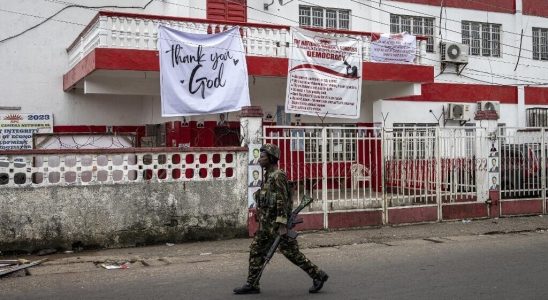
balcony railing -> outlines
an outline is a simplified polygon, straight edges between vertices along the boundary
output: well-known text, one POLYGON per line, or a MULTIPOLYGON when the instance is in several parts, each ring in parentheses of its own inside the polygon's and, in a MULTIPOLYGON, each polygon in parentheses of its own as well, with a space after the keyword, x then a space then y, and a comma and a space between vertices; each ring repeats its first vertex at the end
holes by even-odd
MULTIPOLYGON (((145 50, 157 50, 157 29, 160 24, 166 25, 186 32, 195 33, 209 34, 223 31, 239 25, 247 55, 254 56, 264 56, 286 58, 288 54, 288 46, 290 42, 289 26, 284 26, 265 24, 229 22, 199 19, 125 13, 111 12, 100 12, 91 22, 74 42, 68 47, 69 67, 73 67, 88 54, 96 48, 115 48, 145 50)), ((336 36, 350 36, 363 41, 363 61, 370 61, 370 45, 372 33, 340 30, 330 30, 326 33, 336 36)), ((423 58, 426 51, 425 39, 419 36, 415 64, 421 64, 423 58)), ((311 28, 311 30, 326 31, 311 28)))

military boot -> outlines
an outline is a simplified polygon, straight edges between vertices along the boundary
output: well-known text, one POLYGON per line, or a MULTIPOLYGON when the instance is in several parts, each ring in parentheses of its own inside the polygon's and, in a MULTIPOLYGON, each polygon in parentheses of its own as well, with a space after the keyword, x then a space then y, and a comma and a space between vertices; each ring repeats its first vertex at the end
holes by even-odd
POLYGON ((309 289, 309 293, 315 293, 319 292, 322 288, 324 284, 328 279, 329 276, 323 271, 320 271, 317 278, 313 280, 313 286, 309 289))
POLYGON ((248 283, 245 284, 245 285, 239 288, 236 288, 233 290, 234 294, 255 294, 260 293, 260 289, 259 287, 255 287, 251 285, 248 283))

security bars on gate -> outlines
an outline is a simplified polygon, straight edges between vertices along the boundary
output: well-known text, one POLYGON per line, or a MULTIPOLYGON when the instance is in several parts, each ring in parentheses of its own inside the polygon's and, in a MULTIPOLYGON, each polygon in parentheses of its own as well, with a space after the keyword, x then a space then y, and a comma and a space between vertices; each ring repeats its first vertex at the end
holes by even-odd
MULTIPOLYGON (((380 129, 369 127, 316 127, 264 126, 264 142, 278 145, 282 151, 279 166, 286 171, 289 180, 295 183, 294 201, 298 201, 304 193, 318 200, 309 207, 308 212, 323 211, 326 216, 328 211, 361 210, 379 210, 383 208, 382 199, 381 163, 382 158, 380 129)), ((325 216, 324 222, 328 222, 325 216)))

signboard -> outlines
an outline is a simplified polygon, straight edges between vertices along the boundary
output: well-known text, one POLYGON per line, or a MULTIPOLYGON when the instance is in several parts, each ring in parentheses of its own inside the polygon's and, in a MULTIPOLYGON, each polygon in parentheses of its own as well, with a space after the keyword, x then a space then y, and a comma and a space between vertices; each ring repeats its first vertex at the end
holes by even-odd
POLYGON ((35 133, 53 133, 53 114, 25 114, 13 113, 11 114, 0 114, 0 150, 9 150, 32 149, 33 147, 32 138, 35 133))
POLYGON ((216 34, 193 34, 180 31, 164 26, 158 26, 158 45, 160 61, 160 78, 162 113, 162 117, 198 115, 227 112, 240 110, 244 106, 250 106, 248 78, 245 53, 240 32, 238 27, 216 34))
POLYGON ((345 118, 359 118, 360 111, 362 80, 362 41, 348 37, 335 37, 325 34, 292 27, 291 32, 292 45, 289 57, 285 112, 290 113, 345 118))
POLYGON ((394 62, 398 63, 413 62, 416 55, 416 36, 405 33, 398 34, 382 34, 379 36, 372 37, 371 46, 371 61, 388 62, 394 62))

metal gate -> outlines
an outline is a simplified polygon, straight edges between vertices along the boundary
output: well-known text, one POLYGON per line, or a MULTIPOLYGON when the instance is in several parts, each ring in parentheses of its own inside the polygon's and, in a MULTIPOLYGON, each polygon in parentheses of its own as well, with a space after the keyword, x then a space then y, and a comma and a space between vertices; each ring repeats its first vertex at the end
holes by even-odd
POLYGON ((286 171, 289 180, 295 184, 294 202, 299 200, 305 193, 317 200, 308 209, 308 213, 314 213, 323 212, 323 222, 324 228, 328 228, 328 216, 331 212, 370 210, 383 210, 382 183, 382 141, 380 128, 366 127, 320 127, 264 126, 263 131, 264 142, 278 145, 281 150, 279 166, 286 171))
POLYGON ((443 206, 477 201, 477 190, 476 175, 478 170, 484 163, 475 154, 482 152, 483 143, 477 142, 485 137, 484 129, 460 127, 456 128, 420 127, 395 128, 389 129, 377 127, 318 127, 264 126, 263 138, 265 142, 278 145, 281 150, 280 167, 286 171, 289 180, 295 183, 294 201, 298 201, 304 193, 318 200, 308 209, 308 213, 322 212, 324 228, 329 228, 328 217, 330 213, 345 211, 381 211, 383 224, 391 222, 391 214, 396 215, 398 209, 413 207, 429 209, 434 218, 430 221, 441 220, 443 206))

